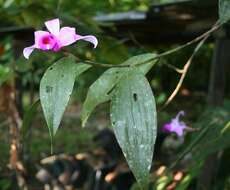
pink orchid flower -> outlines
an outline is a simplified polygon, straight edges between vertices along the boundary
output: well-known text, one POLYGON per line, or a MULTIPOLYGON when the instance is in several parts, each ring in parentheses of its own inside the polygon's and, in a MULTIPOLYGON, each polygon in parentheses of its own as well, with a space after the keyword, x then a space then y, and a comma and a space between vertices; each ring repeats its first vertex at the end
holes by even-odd
POLYGON ((180 119, 179 121, 181 115, 183 116, 185 115, 184 111, 180 111, 176 116, 176 117, 172 119, 170 123, 167 123, 163 126, 162 131, 170 133, 174 132, 175 133, 180 137, 182 136, 184 131, 187 127, 185 123, 180 121, 180 119))
POLYGON ((59 19, 55 19, 45 22, 45 24, 46 28, 47 27, 48 31, 35 31, 34 34, 35 38, 35 42, 32 46, 24 48, 23 53, 24 57, 28 60, 31 53, 32 53, 34 49, 40 49, 46 51, 50 50, 55 52, 60 50, 62 47, 70 45, 74 43, 79 40, 84 40, 90 42, 94 45, 94 48, 96 48, 98 41, 96 37, 91 35, 83 36, 76 34, 75 28, 69 27, 64 27, 60 28, 60 23, 59 19))

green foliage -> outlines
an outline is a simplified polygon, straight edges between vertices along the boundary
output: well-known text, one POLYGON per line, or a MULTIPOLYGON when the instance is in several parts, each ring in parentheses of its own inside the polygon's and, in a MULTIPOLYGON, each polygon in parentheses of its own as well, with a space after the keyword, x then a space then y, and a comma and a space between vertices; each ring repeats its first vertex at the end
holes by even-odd
POLYGON ((1 190, 8 190, 12 188, 11 185, 12 187, 12 180, 8 179, 0 179, 0 184, 1 190))
POLYGON ((83 28, 87 28, 85 24, 89 25, 96 29, 98 25, 92 20, 92 16, 99 14, 103 12, 115 12, 126 11, 131 9, 135 10, 147 10, 148 6, 151 2, 150 0, 141 0, 137 1, 129 0, 111 0, 107 1, 97 0, 79 0, 75 1, 71 0, 70 1, 58 0, 43 0, 39 1, 23 0, 11 0, 3 1, 5 0, 0 0, 0 18, 1 24, 5 24, 12 23, 17 26, 28 26, 36 28, 41 28, 43 22, 49 18, 58 17, 64 20, 69 22, 76 23, 83 28))
MULTIPOLYGON (((124 65, 133 65, 128 68, 112 68, 105 71, 90 87, 83 108, 81 115, 82 125, 85 125, 90 115, 97 105, 107 101, 111 101, 111 119, 114 130, 119 143, 124 153, 128 163, 142 189, 147 186, 149 169, 151 165, 156 135, 156 114, 155 101, 150 86, 144 76, 153 66, 158 60, 153 60, 141 65, 140 64, 154 58, 155 54, 150 53, 132 57, 121 64, 124 65)), ((44 21, 51 18, 58 17, 63 21, 64 25, 73 24, 77 25, 77 32, 91 34, 91 30, 99 39, 101 48, 96 49, 93 54, 89 51, 85 51, 86 46, 81 46, 81 42, 77 44, 78 49, 73 46, 68 48, 82 59, 90 59, 113 64, 118 64, 128 57, 128 51, 123 42, 100 35, 100 30, 97 23, 91 17, 101 13, 133 10, 146 10, 151 1, 147 0, 140 0, 136 1, 130 0, 111 0, 107 1, 95 0, 59 1, 49 0, 34 1, 28 0, 0 0, 0 16, 1 26, 13 26, 13 31, 23 28, 31 27, 41 29, 44 25, 44 21)), ((76 64, 73 58, 69 57, 61 59, 49 68, 48 68, 43 77, 40 84, 40 95, 41 103, 50 134, 52 140, 54 134, 56 133, 71 95, 76 78, 83 72, 92 67, 82 63, 76 64)), ((196 125, 200 132, 194 133, 187 146, 180 156, 178 161, 188 153, 192 153, 196 161, 200 163, 209 155, 219 150, 222 150, 230 146, 229 139, 230 134, 229 113, 229 107, 214 109, 209 108, 197 123, 196 125)), ((12 52, 7 55, 5 51, 0 60, 3 60, 5 65, 0 65, 0 85, 4 82, 10 79, 12 72, 19 74, 23 73, 23 88, 30 84, 31 79, 36 79, 35 87, 39 82, 40 76, 47 64, 41 69, 43 62, 50 63, 57 59, 63 53, 41 53, 37 52, 30 60, 30 64, 28 64, 22 59, 16 60, 16 64, 11 68, 9 62, 15 63, 12 52), (35 57, 41 59, 36 62, 35 57)), ((74 142, 77 138, 77 143, 83 144, 91 138, 92 133, 83 131, 76 131, 74 125, 70 132, 68 127, 61 133, 57 133, 57 138, 62 140, 57 142, 62 147, 63 141, 67 141, 64 151, 75 153, 75 144, 74 142)), ((34 116, 40 103, 36 101, 25 113, 21 130, 22 139, 25 141, 34 116)), ((219 0, 219 7, 220 22, 225 24, 230 18, 230 7, 229 0, 219 0)), ((177 190, 183 190, 187 189, 189 185, 198 172, 199 167, 189 171, 184 178, 178 185, 177 190)), ((48 134, 42 133, 47 136, 46 141, 40 140, 40 133, 32 141, 34 148, 33 153, 42 151, 46 146, 48 138, 48 134)), ((161 76, 169 75, 161 72, 160 80, 166 80, 164 89, 159 89, 162 96, 159 96, 158 101, 162 103, 165 99, 165 91, 170 90, 171 78, 161 76)), ((162 190, 172 181, 171 173, 167 176, 163 176, 157 179, 155 189, 162 190)), ((203 75, 203 71, 208 68, 202 69, 198 63, 199 67, 199 73, 192 73, 193 78, 192 83, 198 78, 203 75)), ((176 57, 174 65, 185 62, 178 60, 178 56, 173 55, 176 57)), ((2 184, 7 188, 8 184, 4 181, 0 181, 0 188, 2 184)), ((153 2, 173 2, 169 0, 156 0, 153 2)), ((203 80, 199 80, 199 83, 206 84, 203 80)), ((172 61, 172 56, 168 59, 172 61)), ((5 28, 1 29, 4 33, 5 28)), ((153 80, 157 80, 156 76, 153 80)))
POLYGON ((8 37, 0 39, 0 88, 3 83, 12 79, 14 75, 14 70, 13 72, 12 66, 11 64, 13 59, 12 42, 13 42, 12 38, 8 36, 8 37))
POLYGON ((8 67, 1 65, 0 66, 0 86, 11 77, 12 73, 11 69, 8 67))
MULTIPOLYGON (((83 105, 83 109, 81 115, 82 125, 85 126, 87 120, 90 115, 97 105, 98 105, 111 99, 111 93, 114 88, 119 81, 126 73, 129 69, 127 68, 111 68, 102 74, 90 87, 85 101, 83 105)), ((145 62, 155 57, 155 54, 153 54, 147 53, 149 54, 144 54, 136 56, 133 57, 121 64, 124 65, 132 65, 134 66, 143 62, 145 62)), ((149 71, 156 62, 156 60, 153 60, 146 64, 138 66, 138 69, 145 74, 149 71)))
MULTIPOLYGON (((121 126, 113 124, 117 138, 126 156, 127 160, 139 183, 143 187, 147 185, 148 179, 148 173, 151 166, 153 151, 156 135, 156 111, 154 98, 150 87, 144 76, 157 61, 153 60, 156 54, 144 54, 133 57, 122 64, 125 65, 132 65, 132 67, 116 68, 112 68, 108 70, 91 86, 83 108, 82 120, 84 124, 92 110, 99 104, 112 99, 111 118, 113 122, 118 123, 122 121, 121 118, 131 111, 135 116, 135 120, 131 117, 126 119, 128 123, 127 127, 128 133, 121 135, 116 128, 121 126), (134 105, 129 105, 129 107, 126 111, 122 106, 122 102, 127 102, 132 101, 134 105), (126 146, 128 141, 129 148, 125 149, 124 142, 126 146), (133 130, 133 123, 135 124, 136 130, 133 130), (124 141, 126 135, 130 136, 124 141), (115 95, 113 95, 113 91, 115 91, 115 95)), ((51 141, 57 130, 73 89, 75 78, 90 67, 89 65, 81 64, 75 64, 72 56, 68 58, 63 58, 47 69, 40 83, 40 98, 42 107, 50 133, 51 141)))
POLYGON ((156 114, 155 102, 150 85, 142 73, 135 70, 129 70, 125 74, 118 83, 112 95, 111 110, 111 120, 114 131, 117 139, 120 145, 128 163, 130 168, 133 172, 141 188, 144 189, 147 187, 148 183, 149 171, 151 166, 154 146, 156 137, 156 131, 157 127, 156 114))
POLYGON ((21 131, 20 129, 22 141, 25 141, 28 134, 29 129, 31 126, 33 120, 37 111, 38 107, 40 104, 40 100, 38 100, 31 105, 31 106, 26 112, 23 118, 23 122, 22 124, 21 131))
MULTIPOLYGON (((174 163, 170 163, 170 169, 173 168, 184 158, 183 163, 187 161, 186 168, 186 174, 183 178, 177 185, 175 189, 178 190, 184 190, 188 189, 191 184, 194 180, 199 174, 202 167, 207 157, 212 154, 221 151, 228 150, 230 146, 229 135, 230 137, 230 119, 229 121, 230 115, 230 102, 226 101, 223 106, 219 107, 213 107, 207 106, 199 118, 197 122, 193 125, 197 130, 193 132, 191 136, 188 135, 180 153, 177 155, 177 159, 174 163), (185 158, 186 154, 189 157, 185 158), (190 157, 188 161, 187 159, 190 157)), ((164 187, 172 181, 172 180, 162 184, 157 182, 162 178, 166 179, 171 175, 168 172, 165 176, 158 178, 155 183, 155 189, 162 189, 159 187, 163 186, 164 187)), ((219 171, 222 172, 223 170, 219 171)))
MULTIPOLYGON (((60 130, 58 130, 55 136, 55 139, 53 143, 55 153, 62 153, 75 155, 76 153, 80 153, 94 150, 96 146, 92 139, 96 135, 97 131, 96 129, 95 123, 92 122, 93 129, 90 128, 84 129, 80 126, 80 121, 78 117, 69 117, 67 113, 67 116, 63 120, 62 124, 64 127, 60 130)), ((31 130, 28 136, 24 142, 24 150, 30 161, 36 161, 40 159, 42 154, 49 156, 50 149, 49 145, 50 139, 49 135, 47 132, 47 128, 42 127, 46 124, 41 113, 39 108, 37 113, 33 119, 31 126, 31 130)), ((1 144, 7 144, 7 140, 3 141, 1 138, 1 144)), ((1 145, 0 148, 4 148, 1 145)), ((3 163, 7 163, 7 159, 6 161, 3 163)))
POLYGON ((223 107, 216 108, 212 108, 208 107, 200 117, 200 118, 196 123, 195 125, 199 132, 198 134, 194 133, 191 139, 188 144, 186 144, 185 148, 182 152, 178 157, 177 161, 174 164, 178 163, 184 156, 190 152, 193 152, 193 156, 196 161, 205 159, 207 156, 215 152, 226 148, 230 146, 229 138, 230 132, 229 127, 228 129, 228 124, 230 116, 229 108, 230 108, 228 101, 223 107))
POLYGON ((195 166, 191 167, 188 174, 184 176, 184 177, 179 183, 175 189, 176 190, 186 190, 190 187, 189 186, 194 178, 198 175, 200 170, 200 165, 202 164, 198 164, 195 166))
POLYGON ((164 175, 160 177, 156 180, 152 189, 150 190, 156 190, 154 189, 159 190, 165 190, 167 185, 167 184, 171 182, 173 177, 172 176, 172 175, 167 173, 167 175, 164 175))
POLYGON ((219 19, 221 23, 225 23, 225 22, 229 21, 230 17, 230 0, 219 0, 219 19))
POLYGON ((58 61, 50 67, 48 68, 43 77, 40 84, 40 97, 41 103, 46 120, 49 130, 51 139, 56 132, 61 121, 62 116, 68 103, 70 96, 72 92, 75 80, 80 74, 90 68, 91 66, 80 63, 76 64, 74 58, 70 57, 66 57, 68 58, 63 58, 58 61))
POLYGON ((230 135, 230 129, 228 126, 229 121, 230 117, 230 104, 226 103, 223 107, 221 107, 213 109, 208 108, 207 110, 202 117, 198 122, 196 125, 201 131, 205 130, 205 132, 202 137, 193 149, 194 153, 194 158, 197 159, 204 159, 209 155, 220 150, 227 149, 230 145, 229 137, 230 135))

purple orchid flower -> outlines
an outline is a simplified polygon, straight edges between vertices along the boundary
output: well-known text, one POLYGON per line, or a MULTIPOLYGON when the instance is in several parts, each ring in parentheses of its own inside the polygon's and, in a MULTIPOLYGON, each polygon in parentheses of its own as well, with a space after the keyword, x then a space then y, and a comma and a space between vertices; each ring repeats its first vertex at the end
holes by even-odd
POLYGON ((34 49, 40 49, 46 51, 50 50, 55 52, 60 50, 62 47, 70 45, 74 43, 79 40, 84 40, 93 43, 95 49, 97 47, 98 41, 96 37, 91 35, 83 36, 76 34, 75 28, 69 27, 64 27, 60 28, 60 23, 59 19, 55 19, 45 22, 46 28, 47 26, 48 31, 35 31, 34 34, 35 38, 35 42, 32 46, 24 48, 23 53, 24 57, 28 60, 31 53, 32 53, 34 49))
POLYGON ((162 131, 169 133, 175 132, 173 133, 175 133, 180 137, 182 136, 184 131, 187 127, 185 123, 180 121, 180 117, 181 115, 184 116, 185 114, 185 112, 184 111, 180 111, 176 116, 176 117, 172 119, 170 123, 167 123, 163 126, 162 131))

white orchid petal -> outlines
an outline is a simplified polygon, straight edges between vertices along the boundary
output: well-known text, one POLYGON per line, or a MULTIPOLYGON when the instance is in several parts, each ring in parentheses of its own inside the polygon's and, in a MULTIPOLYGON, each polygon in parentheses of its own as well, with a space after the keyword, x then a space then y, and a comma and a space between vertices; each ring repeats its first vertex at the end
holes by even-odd
POLYGON ((60 22, 58 18, 54 19, 53 19, 45 22, 45 24, 47 28, 50 32, 51 33, 56 36, 58 36, 60 31, 60 22))

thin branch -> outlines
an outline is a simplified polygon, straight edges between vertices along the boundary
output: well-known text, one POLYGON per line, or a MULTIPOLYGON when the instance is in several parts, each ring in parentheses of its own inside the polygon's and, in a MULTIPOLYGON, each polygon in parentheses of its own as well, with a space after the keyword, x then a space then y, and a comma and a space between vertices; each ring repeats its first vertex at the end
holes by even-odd
POLYGON ((165 63, 167 62, 162 62, 162 64, 166 66, 171 69, 172 69, 178 73, 181 74, 183 73, 183 69, 180 69, 175 66, 171 64, 165 63))
POLYGON ((178 47, 168 51, 162 53, 157 55, 155 58, 155 59, 165 56, 169 55, 178 51, 185 48, 186 47, 191 45, 202 40, 204 38, 208 36, 209 38, 210 34, 219 29, 222 25, 220 25, 216 22, 211 29, 201 35, 194 39, 178 47))
POLYGON ((185 65, 184 65, 182 74, 178 83, 176 87, 162 108, 166 107, 175 97, 179 91, 182 85, 187 73, 190 66, 195 56, 198 51, 202 46, 204 43, 208 38, 211 33, 209 35, 205 36, 201 42, 200 40, 200 42, 195 49, 193 53, 185 65))
POLYGON ((192 55, 184 66, 183 71, 183 72, 179 81, 176 87, 170 96, 167 100, 163 107, 163 108, 167 106, 175 97, 179 91, 182 85, 188 70, 188 69, 190 66, 195 54, 193 53, 192 55))
POLYGON ((140 43, 138 41, 135 37, 133 33, 131 32, 129 32, 129 34, 131 41, 141 49, 147 52, 147 51, 144 46, 140 43))
POLYGON ((130 65, 124 65, 118 64, 120 65, 108 64, 98 63, 93 61, 87 60, 82 60, 77 57, 73 54, 69 52, 64 51, 66 52, 65 53, 66 55, 70 55, 74 57, 76 60, 76 61, 84 63, 90 65, 97 67, 112 68, 117 68, 115 67, 122 68, 126 68, 132 66, 130 65))
MULTIPOLYGON (((128 67, 137 66, 148 63, 151 61, 158 59, 162 57, 167 56, 174 53, 187 47, 204 39, 206 40, 210 35, 211 34, 215 31, 219 29, 222 25, 217 22, 216 22, 211 29, 204 33, 198 37, 178 47, 162 53, 155 56, 155 57, 140 63, 134 65, 130 64, 128 65, 124 65, 118 64, 120 65, 108 64, 98 63, 90 61, 82 61, 87 64, 94 66, 110 68, 117 67, 121 68, 128 67)), ((73 55, 76 59, 80 61, 79 58, 78 58, 67 50, 65 48, 64 52, 65 54, 69 54, 73 55)))

